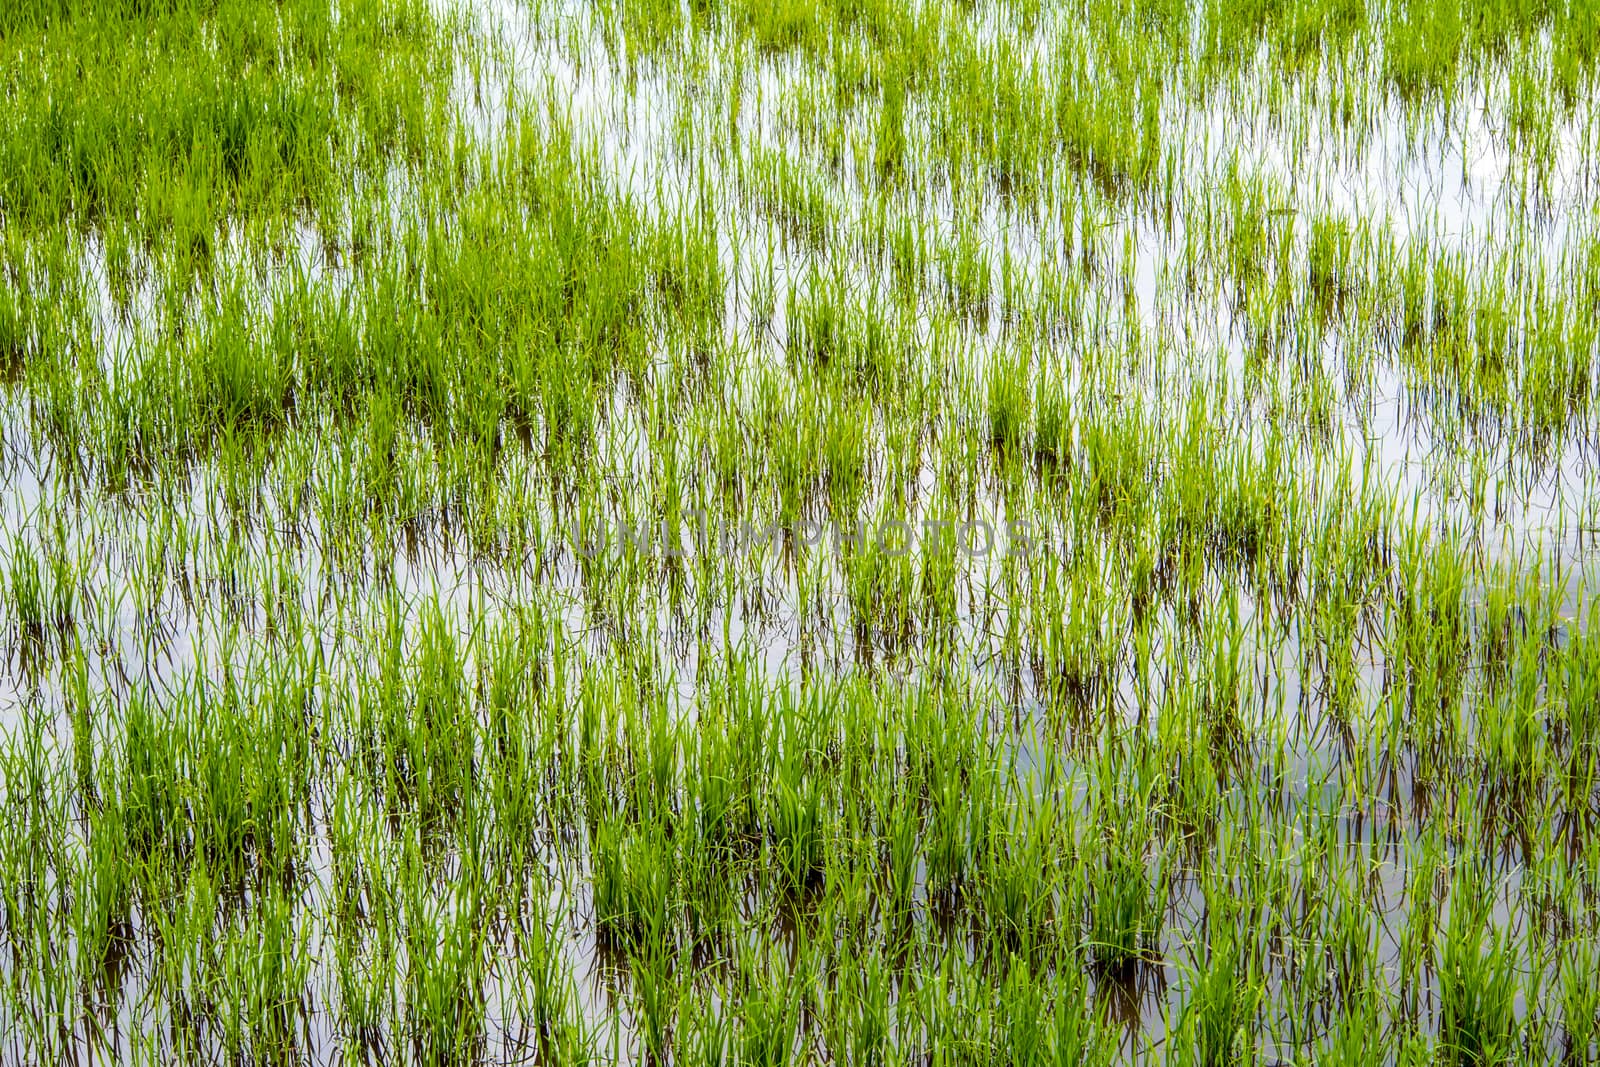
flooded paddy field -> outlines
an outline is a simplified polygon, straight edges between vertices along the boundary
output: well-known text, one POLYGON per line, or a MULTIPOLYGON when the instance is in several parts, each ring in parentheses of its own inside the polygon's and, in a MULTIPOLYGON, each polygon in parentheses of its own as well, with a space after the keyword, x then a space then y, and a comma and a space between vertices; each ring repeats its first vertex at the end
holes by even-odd
POLYGON ((1583 0, 1096 0, 927 3, 475 0, 15 0, 0 15, 0 1063, 1289 1064, 1600 1063, 1600 488, 1598 11, 1583 0))

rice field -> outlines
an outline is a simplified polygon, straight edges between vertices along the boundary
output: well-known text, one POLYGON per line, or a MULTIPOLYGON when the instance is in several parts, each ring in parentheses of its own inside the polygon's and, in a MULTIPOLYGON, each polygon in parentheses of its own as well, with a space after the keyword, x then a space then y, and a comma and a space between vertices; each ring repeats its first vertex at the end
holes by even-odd
POLYGON ((0 1064, 1600 1064, 1600 347, 1600 8, 1585 0, 729 0, 8 0, 0 26, 0 1064))

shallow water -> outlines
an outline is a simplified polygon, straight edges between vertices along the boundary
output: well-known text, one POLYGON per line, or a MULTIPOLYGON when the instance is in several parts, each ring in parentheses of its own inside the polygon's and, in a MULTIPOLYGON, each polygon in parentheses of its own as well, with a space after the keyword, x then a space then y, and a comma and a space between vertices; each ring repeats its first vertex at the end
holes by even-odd
MULTIPOLYGON (((1554 611, 1573 633, 1587 625, 1597 516, 1590 414, 1539 447, 1486 421, 1452 418, 1450 395, 1400 368, 1393 352, 1335 326, 1319 352, 1323 373, 1291 367, 1287 386, 1263 378, 1248 307, 1223 277, 1187 283, 1186 241, 1209 225, 1201 209, 1232 167, 1263 182, 1297 222, 1328 212, 1480 261, 1522 238, 1551 278, 1591 228, 1590 105, 1562 128, 1548 196, 1524 206, 1517 165, 1484 108, 1462 106, 1460 128, 1412 127, 1400 104, 1386 101, 1355 147, 1321 119, 1288 133, 1258 105, 1218 92, 1194 102, 1174 90, 1163 103, 1163 132, 1182 146, 1168 220, 1152 203, 1106 197, 1081 175, 1059 174, 1030 202, 985 180, 962 190, 933 163, 884 198, 850 153, 833 163, 804 124, 833 122, 858 135, 869 119, 822 102, 809 117, 794 102, 827 97, 823 65, 794 53, 767 54, 691 24, 687 55, 705 60, 689 79, 670 53, 633 64, 609 50, 601 14, 581 3, 532 10, 510 0, 484 0, 459 10, 489 56, 458 61, 453 93, 470 136, 493 146, 522 115, 570 126, 594 151, 609 186, 657 223, 699 214, 713 221, 724 286, 720 344, 734 355, 730 393, 753 406, 767 372, 798 394, 792 307, 813 296, 814 268, 839 268, 851 315, 878 301, 906 325, 919 359, 948 344, 952 402, 1023 342, 1013 313, 1051 272, 1082 272, 1082 295, 1059 350, 1041 355, 1070 388, 1083 423, 1100 403, 1144 412, 1163 463, 1194 398, 1204 397, 1233 438, 1256 448, 1285 427, 1309 488, 1332 498, 1340 471, 1362 473, 1397 503, 1389 519, 1456 528, 1473 557, 1463 604, 1474 636, 1493 630, 1488 581, 1496 566, 1561 588, 1554 611), (892 265, 869 248, 875 195, 939 246, 969 238, 988 259, 984 298, 951 316, 936 262, 911 300, 898 298, 892 265), (758 148, 810 180, 836 218, 829 233, 806 236, 760 193, 750 162, 758 148), (1323 430, 1292 387, 1327 379, 1333 394, 1323 430), (1096 377, 1086 364, 1136 336, 1147 353, 1096 377)), ((1238 809, 1271 820, 1236 830, 1227 848, 1292 848, 1290 899, 1335 885, 1361 897, 1362 929, 1385 973, 1399 968, 1415 860, 1452 777, 1478 774, 1473 696, 1462 698, 1461 748, 1445 771, 1392 761, 1382 733, 1398 688, 1378 606, 1350 622, 1353 721, 1330 710, 1319 638, 1253 587, 1246 568, 1204 561, 1192 618, 1177 602, 1158 604, 1148 674, 1131 648, 1132 594, 1109 532, 1088 578, 1067 566, 1087 550, 1064 536, 1059 572, 1078 582, 1055 608, 1087 603, 1088 628, 1115 651, 1106 675, 1074 684, 1110 695, 1062 701, 1043 647, 1051 623, 1020 583, 1056 564, 988 555, 963 561, 946 627, 897 625, 881 602, 861 622, 849 599, 846 559, 826 545, 792 554, 583 561, 573 549, 579 525, 542 480, 538 453, 509 447, 493 484, 508 497, 529 499, 534 544, 486 551, 445 504, 395 532, 352 525, 360 544, 337 544, 339 503, 294 498, 295 460, 268 456, 257 495, 231 510, 225 465, 201 460, 187 482, 107 498, 62 479, 22 388, 0 414, 9 459, 0 522, 7 567, 21 550, 72 560, 88 687, 105 701, 107 739, 131 693, 165 706, 197 677, 259 676, 302 651, 320 664, 311 716, 354 737, 345 702, 372 684, 381 667, 391 601, 410 645, 431 610, 462 645, 463 675, 483 684, 482 635, 537 604, 583 679, 634 679, 673 722, 695 723, 717 672, 749 653, 770 693, 853 679, 951 684, 984 719, 998 764, 1027 784, 1063 767, 1070 810, 1088 821, 1104 713, 1156 737, 1167 701, 1182 699, 1212 638, 1236 655, 1247 770, 1217 776, 1221 821, 1238 809), (1326 834, 1332 877, 1304 832, 1326 834), (629 591, 612 603, 594 588, 615 583, 629 591), (1227 630, 1230 592, 1244 621, 1227 630)), ((527 880, 544 893, 561 971, 574 977, 580 1016, 610 1032, 613 1058, 647 1061, 633 960, 600 942, 593 898, 594 844, 572 827, 539 838, 527 880)), ((1091 1001, 1122 1026, 1121 1057, 1161 1059, 1186 1010, 1209 901, 1197 874, 1178 872, 1163 886, 1165 922, 1149 963, 1124 982, 1086 977, 1091 1001)), ((347 1046, 327 903, 336 891, 329 795, 341 771, 320 766, 306 807, 300 913, 306 920, 307 1002, 295 1015, 305 1058, 328 1059, 347 1046)), ((30 640, 8 618, 0 727, 13 740, 35 734, 64 778, 75 746, 65 642, 30 640)), ((173 1009, 159 991, 151 921, 136 908, 122 975, 99 1037, 88 1014, 73 1024, 71 1043, 123 1060, 126 1036, 150 1030, 175 1043, 173 1009)), ((592 463, 608 477, 602 517, 637 522, 662 467, 636 393, 619 386, 608 400, 592 463)), ((516 971, 526 962, 499 915, 485 976, 482 1059, 513 1060, 537 1047, 516 971)), ((1282 1062, 1313 1054, 1329 1017, 1302 1016, 1274 996, 1299 995, 1316 946, 1270 953, 1259 1053, 1282 1062)), ((328 266, 323 234, 301 224, 289 249, 268 256, 225 238, 219 268, 254 276, 263 322, 271 319, 277 274, 305 273, 333 293, 352 284, 356 266, 328 266)), ((80 258, 107 369, 135 360, 154 323, 155 282, 135 295, 132 318, 115 314, 102 248, 89 238, 80 258)), ((738 901, 735 941, 801 958, 798 920, 756 887, 738 901)), ((923 868, 911 898, 926 957, 982 958, 979 935, 938 917, 923 868)), ((1520 930, 1531 922, 1521 849, 1510 844, 1492 860, 1495 929, 1520 930)), ((901 502, 912 524, 935 514, 943 475, 929 445, 902 503, 880 479, 863 498, 869 514, 901 502)), ((964 516, 1003 525, 1017 493, 997 470, 962 504, 964 516)), ((1416 1033, 1437 1037, 1439 978, 1427 965, 1406 984, 1416 1033)), ((360 448, 335 436, 297 446, 334 471, 356 465, 360 448)), ((996 6, 973 18, 973 37, 989 44, 1017 29, 996 6)), ((887 426, 873 426, 869 472, 895 462, 887 426)), ((397 175, 387 202, 392 222, 405 211, 415 179, 397 175)), ((448 910, 453 854, 446 845, 433 901, 448 910)), ((1056 26, 1032 34, 1028 54, 1047 56, 1056 26)), ((758 501, 745 507, 757 525, 779 517, 758 501)), ((382 801, 372 786, 360 809, 375 818, 382 801)), ((67 839, 83 850, 88 830, 74 823, 67 839)), ((731 949, 706 950, 731 972, 731 949)))

